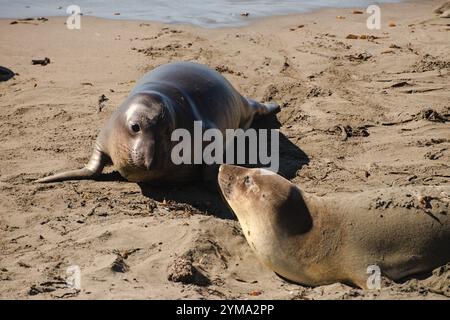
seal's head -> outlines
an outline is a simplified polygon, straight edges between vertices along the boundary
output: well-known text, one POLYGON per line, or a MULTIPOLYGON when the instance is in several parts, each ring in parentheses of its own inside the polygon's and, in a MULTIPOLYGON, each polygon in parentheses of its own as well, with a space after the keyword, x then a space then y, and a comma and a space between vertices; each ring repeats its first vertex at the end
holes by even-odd
POLYGON ((251 246, 263 257, 272 257, 272 250, 278 250, 275 243, 283 243, 283 238, 304 234, 312 228, 312 221, 305 204, 301 191, 289 181, 277 174, 265 169, 251 169, 230 165, 222 165, 219 170, 218 182, 223 195, 231 208, 237 216, 246 237, 251 246))
POLYGON ((284 277, 300 283, 305 279, 299 279, 296 275, 300 266, 298 261, 302 261, 302 253, 306 249, 302 247, 303 239, 308 236, 313 226, 313 220, 305 203, 302 192, 293 184, 279 175, 265 169, 251 169, 230 165, 222 165, 219 170, 218 182, 223 195, 231 208, 237 216, 247 241, 265 265, 284 277))
POLYGON ((107 127, 106 133, 109 137, 108 147, 109 155, 117 171, 129 181, 142 181, 144 176, 147 178, 151 175, 158 176, 158 168, 163 166, 168 153, 167 151, 170 141, 170 133, 172 130, 172 119, 164 98, 158 95, 144 94, 138 94, 127 99, 111 118, 111 123, 107 127))

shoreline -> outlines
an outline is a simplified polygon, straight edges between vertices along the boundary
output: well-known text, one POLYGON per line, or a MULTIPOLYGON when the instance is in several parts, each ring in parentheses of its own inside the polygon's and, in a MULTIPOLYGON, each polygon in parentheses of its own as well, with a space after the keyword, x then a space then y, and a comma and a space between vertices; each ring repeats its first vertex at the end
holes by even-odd
POLYGON ((162 64, 181 60, 201 63, 219 71, 240 93, 259 101, 275 101, 282 106, 276 118, 280 124, 280 173, 305 191, 319 196, 391 187, 417 188, 424 185, 449 185, 450 142, 449 138, 450 64, 448 53, 450 38, 450 19, 438 19, 431 10, 442 1, 418 1, 382 6, 382 30, 371 31, 366 28, 366 15, 353 15, 349 9, 332 9, 286 17, 271 17, 244 27, 208 29, 191 26, 83 17, 80 30, 67 30, 64 17, 11 25, 12 19, 0 19, 0 62, 18 75, 0 84, 0 223, 2 258, 0 262, 1 297, 20 299, 359 299, 449 299, 449 268, 444 267, 425 279, 414 279, 399 283, 384 281, 380 291, 363 291, 339 283, 311 288, 285 282, 260 263, 246 241, 239 224, 218 195, 196 184, 156 190, 125 181, 73 181, 43 185, 33 184, 34 180, 48 174, 81 167, 88 161, 98 133, 113 112, 126 98, 138 79, 145 73, 162 64), (195 278, 184 283, 170 281, 181 259, 201 273, 207 284, 195 278), (78 265, 82 275, 82 291, 74 292, 60 284, 68 267, 78 265), (126 272, 118 272, 114 267, 119 256, 125 257, 126 272), (50 59, 47 65, 32 65, 31 59, 50 59))
MULTIPOLYGON (((126 18, 122 19, 120 14, 116 16, 113 12, 110 17, 91 15, 87 13, 81 16, 109 20, 130 21, 134 21, 148 23, 157 23, 171 25, 189 26, 207 29, 237 28, 250 26, 254 23, 267 19, 273 19, 303 15, 307 15, 326 10, 364 9, 364 14, 366 7, 350 6, 324 6, 322 7, 303 9, 306 11, 295 11, 288 13, 283 13, 261 16, 254 16, 250 11, 248 17, 240 17, 241 21, 237 21, 228 25, 213 26, 213 24, 210 26, 184 22, 167 22, 159 20, 151 20, 153 19, 146 20, 130 18, 126 18)), ((380 3, 382 4, 376 3, 377 5, 382 6, 393 4, 403 4, 409 2, 414 2, 419 0, 391 0, 395 2, 380 3)), ((5 19, 17 20, 29 18, 37 18, 42 16, 37 15, 36 16, 14 17, 2 17, 0 20, 5 19)), ((45 18, 67 18, 68 14, 62 14, 60 15, 44 15, 45 18)), ((236 11, 235 16, 241 16, 241 13, 247 11, 236 11)))
MULTIPOLYGON (((119 19, 91 16, 81 16, 81 19, 97 19, 100 21, 136 24, 147 24, 157 26, 161 26, 177 28, 197 29, 200 31, 233 31, 240 29, 246 30, 251 29, 264 29, 264 25, 288 26, 296 24, 303 19, 310 20, 314 18, 321 18, 327 14, 330 18, 335 18, 339 16, 361 22, 361 20, 365 21, 369 15, 365 11, 365 7, 325 7, 310 10, 306 12, 294 13, 252 18, 250 16, 248 23, 240 25, 235 25, 215 27, 204 27, 190 23, 175 22, 170 23, 154 20, 126 19, 119 19), (352 10, 360 10, 364 12, 363 14, 352 14, 352 10)), ((380 5, 381 10, 390 10, 400 9, 405 6, 424 5, 422 0, 401 0, 401 2, 389 3, 384 3, 380 5)), ((69 17, 65 15, 59 16, 46 16, 43 18, 60 20, 64 22, 69 17)), ((11 22, 20 20, 22 18, 0 18, 0 21, 7 21, 11 22)), ((386 23, 382 23, 382 29, 387 27, 390 21, 386 22, 385 15, 382 13, 382 20, 386 23)), ((441 2, 438 0, 425 0, 436 6, 441 2)), ((386 15, 389 17, 397 15, 390 12, 386 15)), ((368 33, 372 32, 376 33, 380 30, 368 30, 368 33)), ((35 20, 40 17, 29 17, 35 20)), ((440 21, 438 17, 432 20, 440 21)), ((417 21, 418 24, 423 21, 417 21)))

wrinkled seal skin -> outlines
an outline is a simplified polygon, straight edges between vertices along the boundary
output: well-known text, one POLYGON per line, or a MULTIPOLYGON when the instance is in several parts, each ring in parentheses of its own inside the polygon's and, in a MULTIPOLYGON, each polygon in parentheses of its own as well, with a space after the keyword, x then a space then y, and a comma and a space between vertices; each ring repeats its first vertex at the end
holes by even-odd
POLYGON ((219 170, 218 180, 222 194, 238 218, 247 241, 264 264, 282 277, 297 283, 309 286, 315 286, 341 282, 367 289, 367 280, 371 275, 366 269, 372 265, 377 265, 383 275, 395 281, 417 274, 428 272, 450 261, 450 186, 434 187, 430 186, 396 187, 353 193, 341 193, 334 195, 319 197, 302 191, 289 181, 278 175, 263 169, 250 169, 228 165, 222 165, 219 170))
POLYGON ((38 180, 36 182, 51 182, 93 178, 101 173, 105 165, 113 164, 116 170, 127 180, 137 182, 151 182, 174 183, 190 181, 199 178, 202 165, 175 165, 171 160, 171 149, 178 142, 171 142, 171 133, 178 128, 187 129, 193 138, 194 121, 203 121, 203 129, 218 128, 223 134, 226 129, 248 129, 255 117, 279 112, 278 104, 262 104, 241 96, 223 76, 203 65, 187 62, 178 62, 163 65, 146 74, 138 83, 125 101, 113 114, 98 136, 91 158, 84 168, 61 173, 38 180))

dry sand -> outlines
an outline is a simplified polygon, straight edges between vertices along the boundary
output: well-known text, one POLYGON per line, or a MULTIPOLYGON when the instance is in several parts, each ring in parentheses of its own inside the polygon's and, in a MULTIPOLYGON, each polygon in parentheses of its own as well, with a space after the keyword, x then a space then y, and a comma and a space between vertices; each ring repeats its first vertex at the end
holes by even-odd
POLYGON ((382 30, 369 31, 366 27, 366 15, 351 14, 354 8, 324 10, 310 14, 264 19, 247 27, 210 30, 186 26, 130 21, 116 21, 82 17, 82 30, 67 30, 64 18, 13 24, 9 20, 0 20, 0 65, 17 72, 17 76, 0 84, 0 298, 164 299, 168 298, 309 299, 437 299, 450 297, 450 268, 440 268, 428 279, 395 284, 385 281, 381 291, 364 291, 339 284, 308 288, 285 282, 259 263, 244 239, 239 225, 217 195, 196 185, 155 191, 124 181, 86 181, 36 185, 31 182, 47 173, 83 166, 89 156, 97 133, 116 107, 123 101, 136 81, 147 71, 168 61, 189 60, 206 64, 220 71, 243 94, 261 100, 275 100, 283 106, 278 118, 284 138, 282 142, 282 173, 307 191, 319 194, 342 191, 358 191, 370 188, 413 185, 441 185, 449 183, 450 133, 448 121, 450 110, 450 19, 437 18, 432 9, 443 1, 418 1, 382 6, 382 30), (79 292, 64 287, 66 268, 71 265, 81 266, 82 288, 79 292), (49 57, 51 63, 45 66, 31 65, 31 59, 49 57), (348 34, 376 36, 368 39, 346 39, 348 34), (104 94, 109 99, 99 105, 99 97, 104 94), (168 281, 174 278, 188 283, 168 281))

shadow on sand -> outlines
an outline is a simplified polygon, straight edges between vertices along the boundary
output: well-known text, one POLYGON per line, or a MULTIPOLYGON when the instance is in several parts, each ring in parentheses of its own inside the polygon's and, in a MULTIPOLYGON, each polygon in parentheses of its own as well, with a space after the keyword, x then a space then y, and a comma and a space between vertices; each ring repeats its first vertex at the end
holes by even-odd
MULTIPOLYGON (((143 195, 149 198, 159 201, 167 200, 168 201, 175 201, 179 203, 185 203, 199 210, 220 218, 229 219, 234 219, 234 215, 231 210, 223 199, 217 185, 207 185, 201 182, 193 182, 192 184, 173 187, 157 187, 148 185, 144 183, 139 184, 143 195)), ((280 132, 279 137, 279 174, 291 180, 304 165, 309 163, 309 159, 307 155, 280 132)), ((281 125, 274 114, 272 117, 266 117, 255 120, 251 128, 260 129, 279 129, 281 125)), ((247 167, 260 167, 263 165, 257 164, 250 165, 241 165, 247 167)), ((271 152, 270 145, 268 147, 269 153, 271 152)))

